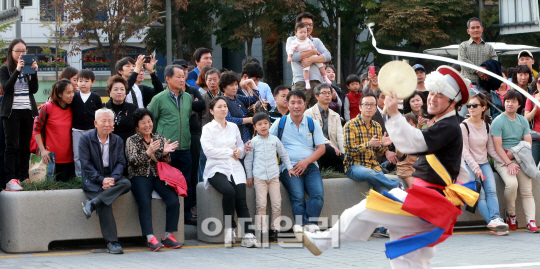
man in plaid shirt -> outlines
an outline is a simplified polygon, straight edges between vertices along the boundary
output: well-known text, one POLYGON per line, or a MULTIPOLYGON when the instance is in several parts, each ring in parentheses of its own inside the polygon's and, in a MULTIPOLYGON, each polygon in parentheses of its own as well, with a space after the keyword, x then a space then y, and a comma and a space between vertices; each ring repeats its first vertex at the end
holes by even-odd
POLYGON ((362 96, 360 103, 360 109, 361 113, 355 118, 349 121, 344 128, 344 138, 345 158, 344 162, 347 176, 353 180, 361 182, 365 181, 370 183, 377 192, 380 192, 398 187, 403 189, 403 185, 400 182, 386 178, 376 160, 377 156, 383 156, 387 150, 387 146, 391 144, 392 142, 385 132, 383 136, 381 125, 372 119, 377 110, 377 99, 373 93, 367 93, 362 96))
MULTIPOLYGON (((498 60, 498 57, 493 47, 482 40, 482 34, 484 29, 479 18, 470 18, 467 23, 467 32, 470 36, 470 39, 461 43, 458 49, 458 60, 478 66, 491 59, 498 60)), ((461 65, 462 70, 461 74, 475 84, 478 84, 480 80, 489 80, 489 76, 483 73, 461 65)))

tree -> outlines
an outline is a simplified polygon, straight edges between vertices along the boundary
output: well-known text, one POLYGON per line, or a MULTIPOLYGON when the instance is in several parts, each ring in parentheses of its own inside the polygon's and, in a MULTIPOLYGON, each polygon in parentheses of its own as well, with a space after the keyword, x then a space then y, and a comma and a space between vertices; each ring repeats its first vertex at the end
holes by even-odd
POLYGON ((64 19, 64 14, 62 2, 56 1, 51 3, 47 6, 40 6, 40 20, 44 28, 48 29, 48 33, 44 33, 44 36, 48 37, 46 46, 41 46, 42 52, 54 60, 51 61, 54 65, 55 70, 56 80, 58 80, 60 67, 66 66, 65 62, 58 56, 59 49, 60 51, 63 44, 67 43, 69 39, 64 33, 65 24, 64 19), (53 42, 54 42, 54 52, 50 49, 53 42))
POLYGON ((305 5, 304 1, 298 0, 224 0, 220 9, 219 16, 218 25, 221 29, 216 30, 217 43, 225 47, 233 49, 241 48, 241 42, 245 42, 247 49, 247 57, 252 56, 252 44, 254 39, 259 38, 266 38, 277 35, 272 32, 276 30, 276 22, 290 14, 296 14, 304 9, 305 5))
POLYGON ((455 19, 472 13, 474 9, 470 0, 404 0, 400 1, 386 0, 382 0, 373 7, 379 11, 369 18, 377 23, 377 39, 384 45, 397 45, 406 40, 418 48, 422 45, 428 45, 433 43, 438 40, 450 40, 450 35, 443 30, 448 25, 451 25, 455 19))
MULTIPOLYGON (((190 61, 192 54, 197 47, 210 47, 210 42, 212 34, 216 26, 216 24, 213 18, 217 11, 217 2, 213 0, 177 0, 173 1, 172 18, 172 25, 173 49, 177 59, 183 59, 190 61)), ((157 51, 166 56, 166 41, 163 37, 165 36, 165 27, 158 29, 148 28, 144 42, 150 51, 157 51)), ((164 7, 164 1, 161 0, 161 6, 164 7)), ((165 19, 162 23, 165 24, 165 19)))
POLYGON ((372 63, 369 56, 374 50, 366 34, 361 40, 361 35, 367 28, 367 19, 369 14, 377 7, 374 1, 370 0, 317 0, 321 7, 321 11, 325 13, 326 21, 320 17, 315 20, 320 21, 318 25, 322 26, 320 30, 321 34, 320 37, 326 44, 332 55, 332 62, 337 65, 338 53, 338 18, 341 18, 342 52, 342 75, 341 82, 349 74, 358 74, 372 63))
POLYGON ((90 0, 56 0, 63 2, 67 20, 66 31, 71 36, 70 43, 72 49, 71 53, 76 53, 81 51, 84 46, 93 46, 97 42, 95 54, 107 56, 112 76, 116 72, 114 67, 119 57, 124 53, 124 49, 129 39, 133 38, 142 39, 145 32, 144 29, 157 17, 156 8, 160 3, 151 0, 147 1, 133 0, 102 0, 98 1, 90 0))
MULTIPOLYGON (((7 24, 0 24, 0 33, 3 33, 11 29, 11 27, 13 23, 9 23, 7 24)), ((7 44, 6 40, 0 39, 0 47, 4 48, 7 44)))

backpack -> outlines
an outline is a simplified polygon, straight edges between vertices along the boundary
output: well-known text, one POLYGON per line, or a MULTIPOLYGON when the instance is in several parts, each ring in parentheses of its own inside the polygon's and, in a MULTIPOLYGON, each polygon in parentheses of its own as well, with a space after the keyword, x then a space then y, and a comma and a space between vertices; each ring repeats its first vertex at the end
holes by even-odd
MULTIPOLYGON (((462 124, 466 127, 467 131, 468 136, 470 133, 468 125, 464 120, 461 124, 462 124)), ((490 131, 489 128, 490 128, 489 124, 486 123, 486 129, 488 136, 490 131)))
MULTIPOLYGON (((284 127, 287 119, 287 115, 283 116, 282 117, 278 126, 278 134, 277 136, 280 141, 282 139, 284 127)), ((315 149, 314 132, 314 123, 312 118, 306 116, 308 123, 308 128, 311 134, 313 142, 313 146, 315 149)))
MULTIPOLYGON (((283 134, 284 127, 287 120, 287 115, 283 116, 282 117, 278 126, 278 134, 277 136, 280 141, 281 141, 283 134)), ((313 141, 313 146, 315 150, 314 131, 314 123, 312 118, 306 116, 308 123, 308 128, 311 134, 313 141)), ((277 156, 278 158, 278 164, 282 165, 281 164, 281 160, 279 156, 277 156)))

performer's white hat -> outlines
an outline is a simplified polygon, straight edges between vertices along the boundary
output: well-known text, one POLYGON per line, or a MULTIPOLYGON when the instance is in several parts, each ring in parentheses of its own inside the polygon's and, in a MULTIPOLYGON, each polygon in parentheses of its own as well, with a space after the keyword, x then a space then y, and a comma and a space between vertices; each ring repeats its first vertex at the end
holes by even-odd
POLYGON ((450 66, 442 65, 436 71, 431 73, 426 76, 425 86, 428 91, 436 93, 440 93, 457 102, 462 104, 466 104, 469 99, 469 94, 468 85, 471 85, 470 80, 462 77, 460 73, 451 67, 450 66))

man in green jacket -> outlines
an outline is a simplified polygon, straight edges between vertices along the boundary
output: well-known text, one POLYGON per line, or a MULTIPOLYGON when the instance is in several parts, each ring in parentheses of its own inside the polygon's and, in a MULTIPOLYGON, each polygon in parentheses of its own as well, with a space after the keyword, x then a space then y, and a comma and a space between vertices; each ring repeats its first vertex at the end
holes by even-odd
MULTIPOLYGON (((191 137, 189 121, 192 111, 192 98, 190 94, 184 92, 185 86, 185 75, 182 67, 178 65, 170 65, 165 68, 164 74, 169 90, 165 90, 154 96, 148 107, 152 113, 154 118, 153 127, 153 132, 164 136, 171 141, 178 141, 178 146, 174 152, 170 153, 171 161, 171 165, 181 171, 185 178, 188 186, 190 186, 192 161, 190 151, 191 137)), ((188 188, 188 196, 184 200, 186 218, 191 218, 191 208, 196 203, 193 199, 193 190, 188 188)))

